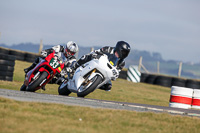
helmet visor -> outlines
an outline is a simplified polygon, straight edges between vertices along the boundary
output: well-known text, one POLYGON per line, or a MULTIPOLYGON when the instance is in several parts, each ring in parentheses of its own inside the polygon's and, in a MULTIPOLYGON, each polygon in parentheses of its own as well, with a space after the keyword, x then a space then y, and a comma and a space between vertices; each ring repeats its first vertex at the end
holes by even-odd
POLYGON ((128 56, 129 52, 128 50, 122 50, 121 52, 122 58, 126 58, 128 56))
POLYGON ((76 53, 69 50, 70 49, 65 49, 65 53, 67 53, 69 55, 74 55, 76 53))

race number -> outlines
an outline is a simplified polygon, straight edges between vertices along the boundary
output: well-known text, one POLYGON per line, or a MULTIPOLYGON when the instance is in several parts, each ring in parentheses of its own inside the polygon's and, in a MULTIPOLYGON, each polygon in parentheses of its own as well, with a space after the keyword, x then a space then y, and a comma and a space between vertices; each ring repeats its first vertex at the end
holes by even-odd
POLYGON ((49 64, 53 69, 55 69, 60 66, 59 62, 53 58, 52 58, 49 64))

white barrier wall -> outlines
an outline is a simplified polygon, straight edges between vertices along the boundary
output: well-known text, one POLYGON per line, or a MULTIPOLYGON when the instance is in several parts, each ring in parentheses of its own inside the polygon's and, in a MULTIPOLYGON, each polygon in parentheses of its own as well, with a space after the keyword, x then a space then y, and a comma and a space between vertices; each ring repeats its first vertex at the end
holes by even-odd
POLYGON ((182 108, 187 109, 191 108, 193 93, 193 89, 189 88, 174 86, 172 86, 171 89, 171 93, 169 106, 172 107, 182 108))
POLYGON ((200 89, 195 89, 183 87, 173 86, 171 87, 171 91, 169 107, 174 107, 178 108, 191 109, 191 108, 196 109, 200 109, 200 89))
POLYGON ((194 89, 193 95, 192 106, 193 109, 200 109, 200 89, 194 89))
POLYGON ((127 73, 127 80, 129 81, 136 82, 134 83, 140 82, 141 73, 138 71, 138 66, 131 66, 133 65, 129 66, 127 73))

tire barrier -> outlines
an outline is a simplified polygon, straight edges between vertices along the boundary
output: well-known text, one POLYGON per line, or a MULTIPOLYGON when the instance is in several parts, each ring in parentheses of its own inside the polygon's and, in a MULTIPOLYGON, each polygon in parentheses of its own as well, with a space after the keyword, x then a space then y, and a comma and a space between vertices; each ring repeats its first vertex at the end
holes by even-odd
POLYGON ((191 79, 187 79, 175 77, 173 77, 162 75, 151 74, 145 73, 141 73, 141 78, 140 82, 151 84, 159 85, 162 86, 167 87, 176 86, 190 88, 196 89, 200 89, 200 80, 191 79))
POLYGON ((34 62, 36 60, 34 59, 38 57, 41 55, 37 54, 28 52, 17 50, 11 49, 0 47, 0 53, 8 55, 12 55, 15 56, 15 59, 18 60, 30 62, 34 62))
POLYGON ((15 62, 15 58, 14 56, 0 53, 0 80, 4 80, 11 81, 13 80, 13 75, 15 62))
POLYGON ((40 56, 41 57, 40 55, 36 54, 27 53, 25 56, 25 60, 23 61, 31 62, 31 63, 35 61, 36 58, 40 56))
POLYGON ((127 71, 122 70, 119 75, 119 78, 124 79, 128 78, 127 77, 127 71))
POLYGON ((157 75, 150 75, 146 78, 145 83, 151 84, 154 84, 157 77, 157 75))
POLYGON ((127 80, 129 81, 136 82, 134 83, 140 82, 141 73, 138 71, 138 66, 129 66, 127 73, 127 80))
POLYGON ((25 55, 26 53, 22 51, 16 50, 10 50, 9 53, 9 55, 12 55, 16 57, 16 60, 19 60, 24 61, 25 57, 25 55))
POLYGON ((171 87, 172 78, 171 77, 161 76, 157 76, 155 80, 155 83, 154 84, 167 87, 171 87))
POLYGON ((189 88, 174 86, 171 87, 171 91, 170 100, 169 107, 174 107, 179 108, 190 109, 192 104, 193 90, 194 89, 189 88))
POLYGON ((0 53, 3 54, 9 54, 9 49, 1 47, 0 48, 0 53))
POLYGON ((200 82, 193 80, 188 79, 186 82, 186 87, 196 89, 200 89, 200 82))
POLYGON ((150 74, 145 73, 141 73, 140 82, 144 82, 144 84, 146 80, 149 75, 150 74))
POLYGON ((200 109, 200 89, 194 89, 192 103, 192 108, 195 109, 200 109))
POLYGON ((185 85, 186 81, 187 80, 180 78, 172 78, 172 82, 171 86, 174 86, 185 87, 186 83, 185 85))

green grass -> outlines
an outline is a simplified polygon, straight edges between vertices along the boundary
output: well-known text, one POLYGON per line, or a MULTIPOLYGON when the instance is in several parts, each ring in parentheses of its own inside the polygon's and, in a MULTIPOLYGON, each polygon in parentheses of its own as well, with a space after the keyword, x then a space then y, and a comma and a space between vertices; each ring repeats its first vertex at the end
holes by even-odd
POLYGON ((156 113, 143 113, 131 111, 118 110, 102 109, 96 109, 87 107, 69 106, 64 105, 60 104, 40 103, 30 102, 22 102, 0 98, 0 131, 3 133, 61 133, 131 133, 135 132, 136 133, 140 132, 155 133, 159 132, 162 133, 170 133, 168 132, 177 133, 198 133, 200 129, 200 119, 194 117, 176 116, 168 114, 156 113))
MULTIPOLYGON (((200 129, 200 119, 195 117, 177 116, 168 114, 158 113, 126 111, 122 110, 101 109, 97 109, 86 107, 70 106, 59 104, 28 102, 23 102, 2 98, 0 98, 0 132, 5 133, 56 133, 93 133, 121 133, 144 132, 153 133, 158 132, 167 133, 171 132, 178 133, 198 133, 200 129)), ((168 106, 170 94, 170 88, 140 83, 133 83, 122 79, 113 82, 113 86, 111 91, 107 92, 100 90, 96 90, 85 98, 91 98, 127 102, 138 103, 155 105, 168 106)), ((23 69, 31 65, 31 63, 16 61, 14 76, 14 82, 0 81, 0 88, 18 90, 23 83, 24 77, 23 69)), ((38 90, 39 93, 58 94, 57 89, 59 85, 51 85, 46 85, 46 91, 38 90)), ((76 94, 69 95, 76 97, 76 94)))

